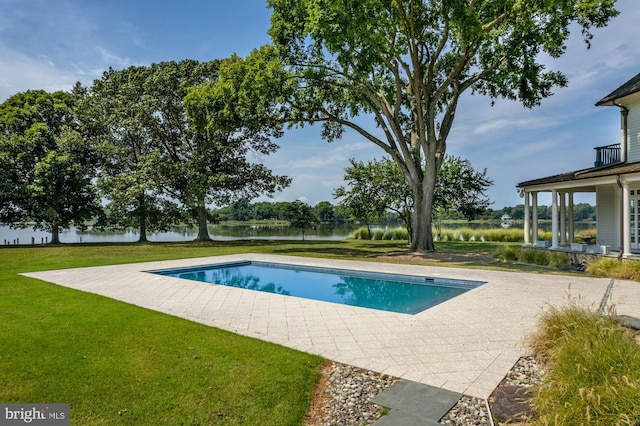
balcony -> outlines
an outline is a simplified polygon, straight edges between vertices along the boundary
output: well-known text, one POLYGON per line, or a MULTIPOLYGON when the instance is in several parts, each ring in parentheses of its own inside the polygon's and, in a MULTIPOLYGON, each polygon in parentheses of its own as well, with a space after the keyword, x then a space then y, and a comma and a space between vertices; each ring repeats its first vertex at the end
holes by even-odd
POLYGON ((595 147, 596 153, 596 160, 594 163, 594 167, 602 167, 622 162, 621 161, 621 152, 620 143, 599 147, 595 147))

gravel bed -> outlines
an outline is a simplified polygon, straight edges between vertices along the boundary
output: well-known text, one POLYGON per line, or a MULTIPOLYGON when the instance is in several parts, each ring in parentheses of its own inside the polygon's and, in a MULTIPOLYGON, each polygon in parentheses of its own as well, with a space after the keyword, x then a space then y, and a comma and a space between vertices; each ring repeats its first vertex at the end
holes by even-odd
MULTIPOLYGON (((382 406, 367 402, 373 397, 399 380, 394 377, 330 361, 323 370, 323 376, 316 392, 310 412, 305 422, 305 426, 332 426, 371 425, 386 411, 382 406)), ((459 401, 440 421, 441 424, 451 426, 479 426, 492 424, 486 400, 464 395, 459 401)), ((543 373, 535 359, 530 356, 519 360, 506 376, 501 384, 530 387, 540 382, 543 373)))

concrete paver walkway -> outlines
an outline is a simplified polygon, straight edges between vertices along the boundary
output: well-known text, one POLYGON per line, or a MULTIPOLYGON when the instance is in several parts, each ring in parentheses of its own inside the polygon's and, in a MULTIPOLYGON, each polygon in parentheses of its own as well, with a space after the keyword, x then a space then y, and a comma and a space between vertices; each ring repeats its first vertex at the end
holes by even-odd
MULTIPOLYGON (((133 304, 318 355, 340 362, 476 397, 488 397, 519 357, 528 353, 522 342, 527 333, 535 328, 538 316, 548 304, 562 306, 570 297, 597 308, 611 280, 582 277, 546 275, 364 262, 331 260, 269 255, 244 254, 226 256, 28 273, 24 275, 72 288, 102 295, 133 304), (238 261, 249 260, 472 280, 487 281, 483 285, 455 298, 415 315, 387 312, 197 282, 152 274, 144 271, 238 261)), ((616 280, 610 302, 616 304, 618 313, 640 317, 640 283, 616 280)))

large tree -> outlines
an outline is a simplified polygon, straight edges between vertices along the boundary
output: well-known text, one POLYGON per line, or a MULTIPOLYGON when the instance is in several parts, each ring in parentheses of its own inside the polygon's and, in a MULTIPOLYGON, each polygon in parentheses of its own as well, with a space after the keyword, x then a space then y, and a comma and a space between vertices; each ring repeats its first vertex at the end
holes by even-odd
POLYGON ((528 107, 536 106, 558 86, 568 83, 563 73, 545 70, 543 52, 556 59, 565 51, 565 44, 574 23, 581 26, 588 43, 591 28, 605 26, 616 13, 613 0, 267 0, 273 11, 270 33, 285 62, 300 79, 300 85, 295 97, 295 108, 289 118, 294 122, 323 122, 323 137, 330 141, 340 137, 345 127, 353 129, 381 148, 397 163, 413 193, 415 208, 411 248, 414 252, 434 250, 431 222, 436 178, 445 155, 447 142, 461 95, 469 91, 516 100, 528 107), (372 116, 374 126, 364 126, 362 115, 372 116))
POLYGON ((261 158, 276 151, 278 147, 271 139, 282 136, 283 120, 282 104, 288 85, 286 79, 287 75, 272 48, 265 47, 254 50, 246 59, 234 55, 221 62, 217 79, 190 89, 184 100, 187 115, 191 121, 197 137, 187 145, 179 142, 167 148, 175 154, 175 161, 169 165, 174 171, 164 175, 179 178, 172 186, 181 190, 174 195, 184 203, 197 208, 199 221, 199 240, 209 239, 203 219, 206 203, 226 204, 251 199, 263 194, 270 195, 288 186, 291 180, 287 177, 276 175, 260 162, 261 158), (252 162, 252 157, 259 161, 252 162))
POLYGON ((0 221, 14 227, 25 227, 31 224, 36 229, 48 230, 52 233, 51 243, 60 244, 59 231, 75 224, 82 226, 85 221, 92 219, 98 214, 99 208, 92 180, 95 170, 95 157, 90 145, 82 136, 74 105, 81 92, 59 92, 49 93, 39 89, 14 95, 0 106, 0 221))
POLYGON ((163 156, 166 139, 187 139, 191 136, 185 122, 182 100, 188 86, 198 84, 216 74, 217 62, 202 66, 196 61, 184 61, 180 63, 171 62, 146 66, 134 66, 121 70, 110 69, 103 73, 102 78, 94 82, 90 90, 91 96, 83 111, 87 121, 94 119, 96 128, 96 145, 101 159, 98 186, 107 202, 106 209, 108 213, 106 223, 100 225, 119 228, 138 227, 140 242, 147 241, 147 231, 165 230, 181 218, 178 203, 167 194, 159 181, 158 161, 163 156), (182 85, 182 91, 177 90, 173 96, 163 96, 162 86, 168 79, 163 79, 165 69, 175 70, 172 76, 176 81, 165 90, 175 89, 175 85, 182 85), (179 79, 195 68, 199 70, 200 79, 183 82, 179 79))

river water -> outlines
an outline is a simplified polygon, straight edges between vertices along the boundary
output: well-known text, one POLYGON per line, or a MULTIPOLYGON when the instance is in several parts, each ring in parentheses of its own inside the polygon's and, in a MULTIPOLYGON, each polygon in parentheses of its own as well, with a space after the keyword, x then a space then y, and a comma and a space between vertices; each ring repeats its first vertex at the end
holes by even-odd
MULTIPOLYGON (((208 228, 211 238, 215 240, 239 240, 243 239, 286 240, 302 239, 302 234, 300 230, 284 226, 254 225, 210 225, 208 228)), ((133 228, 122 232, 102 232, 90 230, 81 231, 73 227, 60 232, 60 242, 65 243, 105 243, 136 242, 140 235, 133 228)), ((51 238, 51 233, 28 228, 22 229, 12 229, 6 225, 0 225, 0 244, 7 245, 20 245, 43 244, 49 242, 51 238)), ((354 230, 361 225, 343 224, 337 225, 325 225, 313 230, 305 230, 304 240, 341 240, 351 236, 354 230)), ((148 233, 147 237, 150 242, 174 242, 194 240, 197 236, 197 227, 175 226, 166 232, 148 233)))
MULTIPOLYGON (((302 236, 300 230, 281 225, 221 225, 209 225, 208 230, 212 239, 221 241, 230 240, 254 239, 273 240, 301 240, 302 236)), ((62 243, 106 243, 137 242, 139 235, 135 229, 129 229, 123 232, 100 232, 91 230, 81 231, 75 228, 71 228, 60 232, 60 239, 62 243)), ((0 244, 7 245, 20 245, 43 244, 49 242, 52 234, 42 231, 36 231, 31 228, 19 229, 12 229, 6 225, 0 225, 0 244)), ((352 236, 354 231, 363 225, 359 224, 337 224, 333 225, 322 225, 316 229, 305 231, 305 240, 342 240, 352 236)), ((148 233, 148 240, 152 242, 174 242, 194 240, 197 236, 197 227, 175 226, 166 232, 148 233)), ((443 225, 444 229, 470 228, 475 229, 491 229, 492 225, 473 223, 448 223, 443 225)), ((575 224, 576 231, 584 229, 595 228, 595 224, 575 224)), ((543 231, 551 231, 551 225, 541 223, 539 229, 543 231)), ((511 227, 522 229, 522 224, 516 224, 511 227)))

